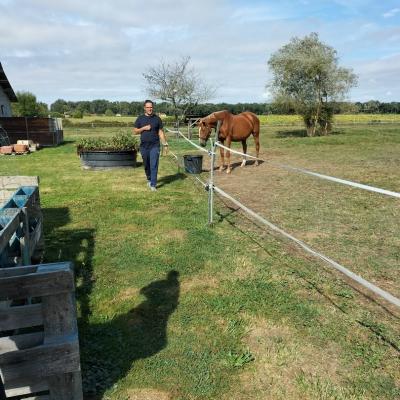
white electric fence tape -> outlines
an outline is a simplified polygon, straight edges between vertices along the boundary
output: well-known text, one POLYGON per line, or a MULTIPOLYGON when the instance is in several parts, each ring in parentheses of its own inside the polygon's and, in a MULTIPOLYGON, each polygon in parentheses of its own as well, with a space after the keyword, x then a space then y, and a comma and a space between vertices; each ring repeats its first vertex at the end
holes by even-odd
POLYGON ((315 251, 305 244, 305 243, 289 234, 279 228, 236 200, 218 187, 214 186, 214 190, 224 197, 228 198, 233 203, 262 223, 289 239, 295 242, 305 250, 316 257, 321 259, 356 282, 380 296, 389 302, 399 307, 400 307, 400 299, 399 299, 387 292, 374 285, 358 275, 355 274, 341 265, 327 257, 315 251))
POLYGON ((216 142, 216 146, 223 148, 229 151, 230 152, 240 155, 247 157, 245 158, 250 158, 263 161, 267 162, 266 161, 260 158, 255 157, 247 154, 245 154, 241 152, 233 150, 232 149, 227 147, 223 145, 219 142, 216 142))
MULTIPOLYGON (((296 243, 306 251, 316 257, 321 259, 331 266, 362 286, 385 299, 390 303, 400 308, 400 299, 373 284, 322 254, 317 252, 309 247, 305 243, 284 231, 239 202, 221 189, 214 185, 213 189, 222 196, 226 198, 260 222, 266 225, 273 230, 296 243)), ((298 168, 272 163, 271 164, 297 171, 306 173, 325 179, 331 180, 339 183, 343 183, 363 189, 378 192, 396 197, 400 197, 399 193, 389 191, 377 188, 319 174, 298 168)), ((217 142, 216 145, 243 156, 247 156, 243 153, 234 151, 224 146, 217 142)), ((168 131, 172 133, 178 133, 197 148, 198 146, 188 139, 179 131, 168 131)), ((207 185, 197 177, 196 178, 205 188, 207 185)), ((201 148, 200 149, 210 154, 210 152, 201 148)), ((173 156, 177 159, 176 155, 172 153, 173 156)), ((258 159, 252 156, 247 157, 258 159)))
POLYGON ((378 193, 398 198, 400 198, 400 193, 384 189, 378 188, 368 185, 362 184, 355 182, 325 175, 314 172, 304 169, 270 161, 259 158, 253 156, 247 155, 241 152, 233 150, 217 142, 216 145, 229 151, 236 154, 241 155, 245 157, 260 160, 266 162, 274 166, 303 173, 323 179, 332 181, 361 189, 378 193))
POLYGON ((400 198, 400 193, 367 185, 334 177, 329 176, 317 173, 303 169, 282 164, 270 162, 273 165, 283 168, 304 173, 323 179, 347 185, 361 189, 374 192, 379 193, 390 196, 400 198))
POLYGON ((166 130, 170 133, 172 133, 177 134, 177 133, 181 136, 187 141, 192 144, 192 145, 200 150, 209 154, 211 154, 209 150, 198 145, 189 139, 183 134, 179 131, 175 131, 167 129, 166 130))

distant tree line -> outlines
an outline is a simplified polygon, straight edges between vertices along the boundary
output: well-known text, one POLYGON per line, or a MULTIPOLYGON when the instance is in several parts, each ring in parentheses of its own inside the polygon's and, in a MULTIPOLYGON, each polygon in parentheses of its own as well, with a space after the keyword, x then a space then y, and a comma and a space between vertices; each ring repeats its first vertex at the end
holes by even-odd
MULTIPOLYGON (((137 101, 130 102, 124 101, 110 101, 102 99, 87 101, 76 101, 76 102, 59 99, 50 105, 50 113, 61 116, 68 114, 72 116, 79 116, 92 114, 103 115, 114 115, 119 114, 123 116, 137 116, 143 112, 143 101, 137 101)), ((191 115, 207 115, 215 111, 225 109, 235 114, 245 111, 251 111, 258 115, 277 114, 296 114, 295 109, 289 106, 283 104, 267 103, 239 103, 235 104, 225 103, 206 103, 193 106, 185 113, 191 115)), ((400 113, 400 102, 394 102, 386 103, 373 100, 366 102, 357 102, 353 103, 339 102, 335 103, 333 108, 335 114, 342 113, 371 113, 373 114, 400 113)), ((166 102, 156 103, 156 111, 168 115, 173 115, 170 104, 166 102)))
MULTIPOLYGON (((73 117, 80 117, 93 114, 100 115, 108 115, 137 116, 143 112, 143 101, 138 101, 129 102, 125 101, 110 101, 102 99, 87 101, 79 101, 73 102, 60 99, 51 104, 50 109, 46 103, 38 102, 34 94, 27 92, 17 92, 18 103, 12 103, 14 116, 45 117, 49 115, 61 117, 67 114, 73 117)), ((206 103, 193 106, 187 110, 186 114, 204 116, 216 111, 225 109, 235 114, 245 111, 251 111, 258 115, 279 114, 296 114, 295 109, 287 105, 272 103, 239 103, 235 104, 223 103, 206 103)), ((400 102, 394 102, 386 103, 372 100, 367 102, 359 102, 351 103, 341 102, 335 103, 333 108, 335 114, 344 113, 349 113, 353 114, 358 113, 385 114, 391 113, 400 114, 400 102)), ((166 102, 156 103, 156 109, 158 113, 163 113, 170 116, 174 115, 171 104, 166 102)))

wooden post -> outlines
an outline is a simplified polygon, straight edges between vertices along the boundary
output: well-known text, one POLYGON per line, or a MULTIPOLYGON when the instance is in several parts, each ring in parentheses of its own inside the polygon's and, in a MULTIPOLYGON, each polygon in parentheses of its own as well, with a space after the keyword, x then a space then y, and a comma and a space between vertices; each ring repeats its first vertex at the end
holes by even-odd
MULTIPOLYGON (((70 292, 47 296, 42 296, 44 336, 45 337, 44 344, 49 344, 62 343, 68 335, 72 337, 78 335, 78 331, 76 319, 76 311, 74 297, 74 292, 70 292)), ((50 394, 50 398, 60 400, 82 400, 82 386, 80 370, 51 376, 47 378, 50 394)))
POLYGON ((26 139, 29 140, 29 131, 28 126, 27 117, 25 117, 25 121, 26 135, 26 139))

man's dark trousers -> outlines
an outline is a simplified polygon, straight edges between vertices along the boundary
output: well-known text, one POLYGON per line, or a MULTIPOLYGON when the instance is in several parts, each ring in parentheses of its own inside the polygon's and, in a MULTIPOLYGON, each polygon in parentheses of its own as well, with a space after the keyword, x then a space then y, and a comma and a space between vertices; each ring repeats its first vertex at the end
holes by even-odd
POLYGON ((156 187, 157 181, 158 167, 160 151, 160 147, 159 144, 150 146, 142 145, 140 147, 140 151, 142 156, 145 172, 147 179, 152 187, 156 187))

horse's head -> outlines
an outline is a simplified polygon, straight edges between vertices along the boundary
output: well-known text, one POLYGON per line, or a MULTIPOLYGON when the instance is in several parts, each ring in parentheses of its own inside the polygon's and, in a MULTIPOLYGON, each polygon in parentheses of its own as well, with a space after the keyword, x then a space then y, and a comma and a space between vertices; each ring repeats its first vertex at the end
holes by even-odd
POLYGON ((214 127, 212 123, 208 122, 207 118, 203 118, 198 121, 199 132, 199 141, 201 146, 205 148, 207 141, 211 134, 212 128, 214 127))

